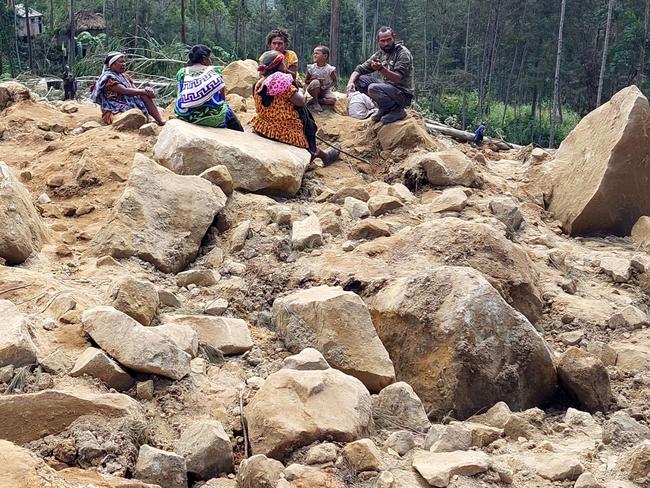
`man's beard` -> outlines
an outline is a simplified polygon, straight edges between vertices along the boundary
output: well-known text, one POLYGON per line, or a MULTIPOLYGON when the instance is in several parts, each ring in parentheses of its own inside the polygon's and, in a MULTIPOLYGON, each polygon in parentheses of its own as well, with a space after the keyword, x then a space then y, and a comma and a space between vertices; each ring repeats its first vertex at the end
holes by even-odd
POLYGON ((381 50, 385 52, 389 52, 393 50, 395 48, 395 44, 393 43, 392 45, 384 47, 381 48, 381 50))

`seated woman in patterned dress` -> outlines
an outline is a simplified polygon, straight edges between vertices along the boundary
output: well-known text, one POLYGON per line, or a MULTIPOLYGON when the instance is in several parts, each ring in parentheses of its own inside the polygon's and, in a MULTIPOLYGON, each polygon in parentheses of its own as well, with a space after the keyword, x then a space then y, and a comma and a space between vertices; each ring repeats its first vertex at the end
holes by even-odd
POLYGON ((340 152, 338 146, 325 151, 316 145, 316 135, 317 127, 310 113, 305 107, 305 97, 298 89, 291 73, 289 73, 283 63, 284 55, 277 51, 268 51, 261 57, 262 61, 258 69, 262 74, 262 78, 255 84, 253 94, 257 113, 250 123, 255 133, 270 139, 306 149, 311 153, 311 159, 320 158, 325 166, 329 165, 336 161, 340 152))
POLYGON ((105 59, 103 71, 96 82, 91 94, 91 100, 101 106, 103 121, 107 124, 111 124, 115 114, 121 113, 136 108, 142 111, 146 117, 151 115, 157 124, 161 126, 165 123, 154 101, 156 94, 151 88, 140 89, 136 88, 132 79, 126 72, 126 56, 119 52, 110 52, 105 59))
POLYGON ((176 77, 178 82, 178 97, 175 107, 175 114, 179 119, 199 125, 218 128, 226 128, 239 131, 244 131, 237 117, 225 101, 225 83, 217 68, 212 65, 211 50, 207 46, 199 44, 192 47, 188 55, 188 66, 179 70, 176 77))

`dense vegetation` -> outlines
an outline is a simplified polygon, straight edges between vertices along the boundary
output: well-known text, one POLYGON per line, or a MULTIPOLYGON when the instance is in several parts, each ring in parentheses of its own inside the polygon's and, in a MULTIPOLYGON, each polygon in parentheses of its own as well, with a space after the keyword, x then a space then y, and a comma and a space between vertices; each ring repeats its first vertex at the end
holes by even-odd
MULTIPOLYGON (((283 26, 290 30, 303 69, 315 44, 330 43, 331 14, 340 8, 340 26, 338 30, 338 68, 343 77, 374 50, 374 31, 382 24, 392 25, 414 54, 418 89, 418 106, 427 114, 461 127, 473 127, 482 119, 489 121, 489 132, 522 143, 548 144, 556 65, 561 6, 566 5, 563 33, 564 40, 558 80, 557 139, 561 139, 580 117, 596 107, 602 66, 602 101, 632 82, 647 90, 645 71, 650 0, 495 0, 491 2, 471 0, 74 0, 73 9, 104 12, 107 24, 106 38, 86 40, 88 52, 104 52, 110 47, 131 48, 143 56, 181 60, 186 44, 201 42, 218 48, 218 56, 225 62, 233 58, 257 57, 264 48, 264 36, 272 27, 283 26), (603 58, 606 36, 608 47, 603 58)), ((33 0, 29 5, 45 14, 46 34, 33 41, 33 63, 36 73, 59 73, 64 62, 65 30, 71 0, 33 0)), ((0 6, 0 69, 15 74, 29 67, 26 42, 15 43, 10 6, 0 6)), ((151 74, 167 75, 178 67, 174 62, 158 61, 139 66, 151 74)), ((96 61, 84 60, 77 69, 86 72, 97 67, 96 61)))

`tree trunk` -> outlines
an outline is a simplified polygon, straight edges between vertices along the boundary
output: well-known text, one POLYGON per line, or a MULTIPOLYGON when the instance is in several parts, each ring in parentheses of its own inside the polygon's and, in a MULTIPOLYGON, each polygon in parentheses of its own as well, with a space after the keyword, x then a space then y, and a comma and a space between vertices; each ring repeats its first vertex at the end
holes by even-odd
POLYGON ((29 4, 27 0, 24 0, 23 7, 25 11, 26 21, 26 31, 28 43, 28 57, 30 69, 33 74, 34 71, 32 51, 31 26, 29 11, 29 4))
POLYGON ((49 20, 49 26, 50 34, 52 34, 54 30, 54 15, 53 0, 48 0, 48 8, 50 17, 49 20))
POLYGON ((423 27, 423 58, 423 83, 426 89, 428 78, 428 36, 429 38, 428 29, 429 5, 429 0, 425 0, 425 7, 423 27))
POLYGON ((466 117, 467 101, 468 79, 468 68, 469 46, 469 39, 471 4, 471 0, 467 0, 466 25, 466 29, 464 55, 464 70, 463 91, 462 114, 462 128, 465 129, 466 127, 466 117))
POLYGON ((185 13, 185 9, 186 5, 185 4, 185 0, 181 0, 181 41, 183 44, 187 44, 186 30, 185 13))
POLYGON ((379 21, 380 5, 380 0, 376 0, 376 6, 373 25, 372 40, 373 38, 373 49, 376 44, 376 40, 377 32, 379 25, 378 26, 379 21))
POLYGON ((650 0, 646 0, 645 5, 644 28, 644 35, 643 40, 641 45, 640 54, 637 84, 641 89, 644 83, 645 71, 645 65, 646 51, 648 40, 649 31, 650 13, 650 0))
POLYGON ((602 57, 599 79, 596 106, 597 108, 601 105, 605 71, 607 62, 607 56, 611 26, 612 13, 614 0, 609 0, 608 5, 608 10, 604 43, 602 57))
POLYGON ((551 117, 551 121, 549 139, 549 147, 554 147, 559 99, 560 74, 562 50, 563 32, 565 16, 566 0, 562 0, 558 34, 558 42, 555 73, 554 82, 553 99, 551 117))
POLYGON ((68 64, 72 70, 74 64, 76 51, 76 45, 75 38, 76 28, 74 14, 74 0, 70 0, 69 7, 69 26, 70 24, 69 41, 68 64))
POLYGON ((340 26, 341 4, 340 0, 331 0, 331 10, 330 33, 330 58, 329 63, 333 66, 338 67, 339 61, 339 42, 340 26))
POLYGON ((362 59, 366 59, 368 55, 367 52, 367 19, 366 4, 366 0, 362 0, 362 59))

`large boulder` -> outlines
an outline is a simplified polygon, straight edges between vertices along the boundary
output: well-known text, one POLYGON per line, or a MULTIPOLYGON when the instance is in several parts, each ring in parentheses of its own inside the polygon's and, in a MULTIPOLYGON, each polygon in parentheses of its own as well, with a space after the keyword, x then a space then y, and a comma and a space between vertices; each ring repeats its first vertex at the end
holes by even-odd
POLYGON ((163 128, 154 148, 154 157, 160 164, 181 175, 199 175, 208 169, 217 165, 225 166, 232 177, 234 189, 284 196, 293 196, 300 189, 303 175, 309 163, 310 156, 307 150, 270 140, 251 133, 239 132, 226 129, 218 129, 196 126, 180 120, 170 120, 163 128))
POLYGON ((395 380, 395 373, 393 365, 386 350, 377 335, 367 308, 359 296, 351 292, 344 291, 341 287, 321 286, 299 291, 275 300, 272 308, 273 320, 279 335, 291 353, 299 353, 304 347, 313 347, 323 354, 329 365, 361 380, 370 391, 377 392, 395 380))
POLYGON ((412 276, 396 279, 368 301, 374 324, 395 365, 397 377, 409 383, 428 408, 429 416, 439 419, 451 411, 458 418, 466 418, 500 401, 505 401, 511 408, 519 410, 541 404, 554 393, 557 382, 556 372, 549 348, 525 317, 509 306, 499 294, 478 271, 470 268, 441 266, 421 270, 412 276))
POLYGON ((0 469, 0 487, 5 488, 77 488, 81 487, 112 488, 157 488, 159 485, 152 485, 109 475, 102 474, 96 471, 69 468, 57 471, 47 465, 43 459, 26 449, 4 440, 0 440, 0 459, 2 459, 2 469, 0 469))
POLYGON ((449 149, 441 152, 432 152, 420 154, 415 154, 409 157, 406 162, 406 167, 419 167, 423 170, 429 183, 435 186, 451 186, 458 185, 468 187, 476 186, 480 184, 480 179, 476 172, 474 163, 463 153, 456 149, 449 149))
POLYGON ((1 111, 10 106, 22 101, 31 99, 31 95, 29 89, 25 86, 19 83, 10 81, 0 83, 0 111, 1 111))
POLYGON ((591 412, 599 411, 607 412, 613 403, 614 399, 607 370, 601 361, 584 350, 575 347, 571 347, 558 358, 557 367, 560 385, 587 410, 591 412))
POLYGON ((233 449, 228 435, 219 421, 213 420, 197 421, 182 432, 181 436, 176 446, 175 452, 185 458, 188 472, 204 480, 216 477, 222 472, 233 472, 233 449))
POLYGON ((37 350, 30 336, 27 320, 24 314, 20 313, 17 308, 12 302, 5 300, 0 300, 0 368, 10 365, 17 367, 23 366, 37 362, 37 350))
POLYGON ((598 108, 585 117, 561 144, 551 168, 552 186, 550 210, 563 225, 564 230, 571 235, 582 235, 605 233, 627 236, 640 216, 650 215, 650 194, 647 190, 647 182, 650 177, 650 132, 646 131, 650 123, 650 106, 647 99, 636 86, 630 86, 620 91, 607 103, 598 108))
POLYGON ((81 416, 92 415, 102 415, 108 417, 127 417, 143 418, 143 413, 140 404, 135 400, 123 394, 96 394, 76 393, 54 390, 46 390, 36 393, 9 395, 0 395, 0 438, 22 444, 53 434, 60 433, 81 416))
POLYGON ((370 394, 360 381, 335 369, 304 371, 283 369, 269 376, 245 409, 250 441, 253 454, 264 454, 273 458, 282 460, 295 449, 317 441, 330 440, 341 442, 350 442, 370 435, 374 430, 373 425, 370 394))
POLYGON ((248 325, 245 320, 227 317, 220 317, 204 315, 166 315, 162 317, 165 324, 173 324, 189 327, 195 331, 198 336, 198 340, 200 344, 207 345, 220 350, 224 355, 232 355, 241 354, 249 350, 253 347, 253 343, 248 325))
POLYGON ((531 260, 521 247, 511 242, 488 225, 479 223, 469 222, 456 218, 444 218, 427 222, 385 239, 360 245, 355 252, 389 263, 394 272, 410 274, 414 271, 436 264, 442 264, 472 267, 481 272, 506 300, 510 304, 534 323, 541 315, 543 304, 540 291, 537 287, 538 277, 531 260))
POLYGON ((135 383, 132 377, 127 373, 114 361, 109 357, 100 349, 89 347, 78 357, 70 375, 74 377, 86 375, 99 379, 109 387, 121 391, 130 389, 135 383))
POLYGON ((176 346, 171 340, 147 327, 143 326, 127 315, 111 307, 101 306, 87 310, 82 317, 83 329, 102 349, 124 366, 139 372, 156 374, 178 380, 190 373, 191 356, 176 346))
POLYGON ((183 457, 174 453, 154 448, 148 445, 142 445, 140 448, 137 462, 134 468, 134 477, 138 479, 158 485, 162 488, 187 488, 188 484, 186 463, 183 457))
POLYGON ((126 258, 134 256, 151 263, 164 272, 178 272, 185 268, 197 255, 201 242, 216 215, 225 206, 226 198, 222 191, 203 178, 179 176, 164 168, 136 152, 132 171, 123 194, 118 201, 109 220, 93 239, 94 253, 98 255, 110 255, 116 258, 126 258))
POLYGON ((160 302, 158 291, 155 286, 151 282, 138 280, 130 276, 125 276, 115 282, 112 286, 109 292, 109 305, 127 314, 142 324, 146 326, 150 325, 157 312, 160 302))
POLYGON ((389 124, 381 124, 377 131, 377 138, 382 150, 393 150, 399 148, 405 150, 411 150, 415 148, 435 148, 435 143, 427 130, 423 121, 419 118, 410 116, 402 120, 389 124))
POLYGON ((43 224, 32 202, 29 191, 15 178, 6 164, 0 161, 0 258, 4 259, 8 264, 19 264, 23 262, 35 251, 39 251, 47 234, 43 224))
POLYGON ((244 98, 251 97, 253 92, 253 88, 260 76, 257 62, 248 58, 247 60, 240 60, 230 63, 223 69, 222 73, 225 83, 227 94, 237 94, 244 98))

